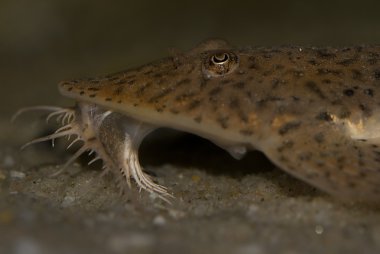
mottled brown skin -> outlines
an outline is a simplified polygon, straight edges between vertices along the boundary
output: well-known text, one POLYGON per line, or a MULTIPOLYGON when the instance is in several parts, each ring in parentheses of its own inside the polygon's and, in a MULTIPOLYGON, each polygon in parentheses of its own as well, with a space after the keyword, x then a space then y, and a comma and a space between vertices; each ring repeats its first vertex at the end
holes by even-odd
POLYGON ((370 120, 379 126, 380 88, 380 47, 376 46, 349 47, 340 49, 330 48, 311 48, 289 47, 234 49, 222 41, 214 40, 205 42, 188 52, 145 65, 138 68, 98 78, 62 82, 59 86, 63 94, 81 101, 90 102, 157 126, 164 126, 192 132, 227 146, 245 146, 261 150, 282 169, 324 190, 349 200, 370 201, 380 201, 380 143, 378 138, 358 139, 352 137, 347 131, 347 123, 356 124, 370 120), (210 66, 211 58, 217 56, 221 61, 225 52, 234 61, 225 70, 219 71, 210 66))

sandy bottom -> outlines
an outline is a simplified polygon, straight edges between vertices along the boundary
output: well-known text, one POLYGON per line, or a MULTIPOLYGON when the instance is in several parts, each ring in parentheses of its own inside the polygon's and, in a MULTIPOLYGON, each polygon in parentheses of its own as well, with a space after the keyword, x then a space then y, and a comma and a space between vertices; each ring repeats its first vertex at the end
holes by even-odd
POLYGON ((158 182, 168 187, 175 197, 170 205, 149 194, 135 190, 120 196, 112 176, 100 177, 100 164, 87 167, 88 157, 84 156, 64 173, 55 178, 49 177, 76 149, 65 151, 63 142, 58 142, 53 150, 48 143, 35 145, 20 152, 19 145, 32 137, 45 134, 53 130, 36 124, 25 126, 25 121, 11 126, 5 118, 0 124, 0 131, 6 134, 0 147, 0 253, 170 253, 351 253, 380 253, 380 209, 354 204, 344 204, 284 173, 273 165, 259 152, 251 152, 242 161, 236 161, 223 151, 205 140, 189 135, 160 130, 152 134, 142 145, 140 161, 147 171, 155 175, 158 182), (17 127, 23 132, 14 132, 17 127))

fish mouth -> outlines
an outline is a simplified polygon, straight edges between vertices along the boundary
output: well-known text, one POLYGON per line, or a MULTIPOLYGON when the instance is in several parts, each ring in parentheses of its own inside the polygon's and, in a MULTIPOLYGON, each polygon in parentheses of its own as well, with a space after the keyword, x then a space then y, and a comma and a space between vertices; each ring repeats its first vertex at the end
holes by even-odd
POLYGON ((80 147, 68 161, 56 172, 49 176, 54 177, 62 173, 80 156, 85 153, 96 155, 88 164, 89 165, 100 159, 103 163, 103 171, 101 175, 110 173, 114 175, 121 192, 127 192, 127 187, 132 189, 132 179, 139 190, 144 190, 169 203, 173 196, 168 192, 167 188, 156 183, 152 177, 145 173, 139 162, 139 147, 144 138, 153 131, 157 127, 134 119, 122 114, 108 110, 97 105, 81 102, 74 107, 68 108, 41 106, 26 108, 18 111, 14 116, 13 120, 23 113, 36 110, 51 111, 46 120, 48 120, 55 117, 61 126, 53 133, 44 137, 37 138, 25 144, 22 148, 23 149, 33 144, 46 141, 53 141, 58 138, 66 137, 71 141, 67 147, 68 149, 77 143, 81 143, 80 147))

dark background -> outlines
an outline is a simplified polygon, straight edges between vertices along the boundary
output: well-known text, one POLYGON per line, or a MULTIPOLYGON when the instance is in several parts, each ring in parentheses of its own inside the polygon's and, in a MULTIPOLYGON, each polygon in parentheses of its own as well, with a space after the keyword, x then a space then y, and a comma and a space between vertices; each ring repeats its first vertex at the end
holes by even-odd
POLYGON ((17 108, 28 105, 43 104, 62 104, 65 100, 57 93, 56 84, 64 79, 105 74, 132 67, 167 55, 170 48, 188 49, 206 38, 215 37, 225 38, 235 45, 240 46, 258 45, 264 46, 290 44, 307 45, 332 45, 375 44, 380 42, 380 2, 367 0, 357 1, 307 1, 303 0, 271 1, 256 0, 248 1, 225 0, 213 1, 122 1, 32 0, 0 0, 0 115, 7 117, 17 108))
POLYGON ((272 1, 265 0, 245 1, 228 0, 210 1, 168 1, 22 0, 0 0, 0 253, 140 253, 232 253, 245 254, 282 253, 287 254, 310 253, 380 253, 380 209, 341 202, 288 175, 272 164, 260 152, 251 152, 241 161, 234 160, 225 152, 205 140, 185 135, 151 135, 151 142, 144 143, 140 150, 140 162, 146 170, 157 175, 156 180, 167 187, 176 197, 171 205, 165 204, 144 192, 138 193, 135 187, 125 196, 119 196, 114 177, 99 178, 100 164, 86 167, 89 158, 85 156, 69 167, 65 173, 55 178, 48 177, 70 158, 75 149, 66 150, 64 144, 57 141, 54 150, 48 142, 29 147, 20 153, 19 147, 29 140, 52 133, 58 127, 46 125, 37 114, 25 114, 13 124, 9 122, 11 114, 21 107, 36 105, 72 105, 73 101, 59 95, 56 84, 61 80, 106 74, 133 67, 168 55, 170 48, 185 50, 210 37, 222 37, 237 46, 269 46, 289 44, 307 46, 336 46, 380 43, 380 1, 338 1, 306 0, 272 1))

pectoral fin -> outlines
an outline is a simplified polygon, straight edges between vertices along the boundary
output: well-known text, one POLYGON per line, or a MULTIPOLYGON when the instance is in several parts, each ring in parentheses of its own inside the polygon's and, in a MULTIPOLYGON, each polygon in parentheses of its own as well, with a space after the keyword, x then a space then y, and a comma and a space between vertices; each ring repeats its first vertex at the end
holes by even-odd
POLYGON ((279 129, 277 133, 267 140, 262 149, 265 154, 276 164, 281 168, 293 175, 319 188, 343 199, 349 201, 380 202, 380 138, 358 139, 354 139, 343 129, 338 126, 332 124, 320 125, 302 123, 302 125, 287 129, 279 129))

